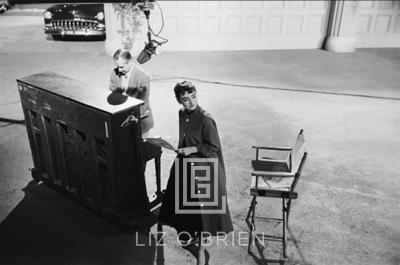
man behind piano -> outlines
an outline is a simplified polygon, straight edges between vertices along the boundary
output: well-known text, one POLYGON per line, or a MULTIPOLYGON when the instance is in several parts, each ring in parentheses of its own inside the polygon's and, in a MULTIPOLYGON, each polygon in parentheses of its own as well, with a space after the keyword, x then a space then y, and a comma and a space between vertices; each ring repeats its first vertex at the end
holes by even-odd
POLYGON ((153 128, 154 124, 151 107, 149 102, 150 84, 150 76, 143 70, 135 64, 134 64, 132 56, 129 51, 118 49, 113 56, 114 63, 116 67, 112 70, 110 80, 110 90, 113 91, 122 93, 124 95, 130 96, 144 101, 144 105, 140 107, 141 116, 148 115, 140 120, 141 129, 143 138, 148 137, 150 129, 153 128))

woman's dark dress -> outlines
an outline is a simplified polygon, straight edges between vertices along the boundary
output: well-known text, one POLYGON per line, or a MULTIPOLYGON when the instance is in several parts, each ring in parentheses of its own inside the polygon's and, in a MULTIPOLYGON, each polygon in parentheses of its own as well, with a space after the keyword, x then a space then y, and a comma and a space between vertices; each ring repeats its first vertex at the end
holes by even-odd
MULTIPOLYGON (((174 163, 171 169, 166 191, 160 212, 159 221, 175 228, 178 233, 185 231, 193 235, 196 232, 208 232, 212 235, 217 235, 217 233, 228 233, 233 230, 227 202, 221 200, 222 196, 226 198, 226 179, 224 163, 221 148, 219 136, 215 122, 209 114, 204 111, 201 107, 197 106, 195 110, 189 113, 182 108, 179 112, 179 143, 178 148, 197 146, 198 152, 190 155, 185 158, 216 158, 218 161, 218 173, 216 177, 218 178, 218 196, 221 203, 216 208, 220 209, 222 203, 226 203, 226 211, 219 213, 212 213, 205 211, 198 213, 184 214, 175 212, 175 169, 176 163, 174 163)), ((181 185, 183 180, 182 167, 183 157, 178 156, 180 168, 179 173, 179 181, 181 185)), ((205 208, 200 205, 197 209, 201 211, 205 208)))

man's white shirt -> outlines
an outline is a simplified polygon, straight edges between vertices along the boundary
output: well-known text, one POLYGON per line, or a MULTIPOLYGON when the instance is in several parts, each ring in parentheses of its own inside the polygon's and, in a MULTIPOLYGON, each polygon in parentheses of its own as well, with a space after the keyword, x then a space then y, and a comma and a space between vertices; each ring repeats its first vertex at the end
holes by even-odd
POLYGON ((124 91, 124 92, 128 89, 130 77, 131 77, 133 69, 133 65, 130 70, 123 76, 122 77, 121 83, 121 87, 124 91))

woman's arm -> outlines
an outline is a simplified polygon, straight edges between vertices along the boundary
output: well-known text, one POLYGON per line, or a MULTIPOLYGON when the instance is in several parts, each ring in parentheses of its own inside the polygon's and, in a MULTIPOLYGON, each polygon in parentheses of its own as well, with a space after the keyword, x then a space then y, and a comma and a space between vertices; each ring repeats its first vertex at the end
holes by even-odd
POLYGON ((198 153, 205 157, 216 157, 217 153, 220 149, 220 142, 218 133, 217 128, 215 122, 212 118, 208 117, 206 117, 204 121, 204 125, 202 127, 202 142, 200 143, 196 146, 197 150, 198 153))
POLYGON ((180 148, 177 151, 178 154, 185 156, 189 156, 190 154, 197 153, 204 157, 216 157, 217 153, 220 149, 220 144, 218 132, 215 123, 212 118, 207 117, 204 121, 202 128, 201 137, 201 142, 195 146, 186 147, 180 148))
POLYGON ((193 146, 189 147, 185 147, 177 149, 176 152, 181 155, 186 156, 187 156, 193 153, 197 153, 198 151, 198 150, 196 146, 193 146))

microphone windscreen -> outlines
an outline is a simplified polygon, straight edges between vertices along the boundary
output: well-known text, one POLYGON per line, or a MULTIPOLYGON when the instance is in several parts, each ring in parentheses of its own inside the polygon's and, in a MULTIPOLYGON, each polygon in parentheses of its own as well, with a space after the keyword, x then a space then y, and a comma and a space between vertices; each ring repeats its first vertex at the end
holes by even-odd
POLYGON ((138 63, 142 64, 148 61, 151 57, 151 53, 149 53, 146 49, 145 47, 141 52, 137 58, 138 63))

